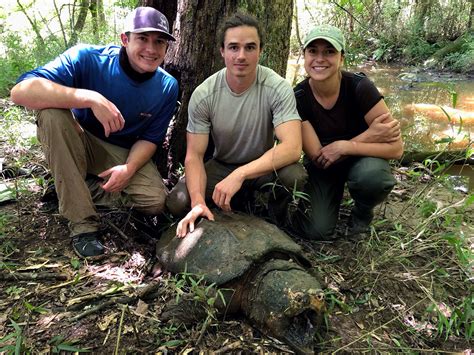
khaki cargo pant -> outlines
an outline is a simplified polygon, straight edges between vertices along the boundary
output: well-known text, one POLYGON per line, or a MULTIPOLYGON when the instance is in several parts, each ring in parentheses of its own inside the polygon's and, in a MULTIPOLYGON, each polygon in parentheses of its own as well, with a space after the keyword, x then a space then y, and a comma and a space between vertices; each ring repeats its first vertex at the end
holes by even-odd
POLYGON ((167 190, 155 165, 151 160, 147 163, 134 175, 129 184, 122 192, 114 193, 108 193, 101 189, 99 180, 85 181, 87 174, 96 175, 116 165, 124 164, 129 154, 129 150, 106 142, 83 130, 74 118, 72 112, 67 109, 45 109, 39 111, 37 115, 37 134, 53 177, 59 201, 59 213, 70 221, 71 235, 99 230, 99 222, 95 204, 110 207, 121 207, 134 208, 140 212, 152 215, 160 214, 164 208, 167 194, 167 190))

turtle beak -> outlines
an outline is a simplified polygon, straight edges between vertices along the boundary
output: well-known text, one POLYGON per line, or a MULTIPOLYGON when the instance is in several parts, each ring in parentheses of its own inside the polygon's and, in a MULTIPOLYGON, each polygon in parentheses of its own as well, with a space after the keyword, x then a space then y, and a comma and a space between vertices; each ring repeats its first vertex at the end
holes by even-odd
POLYGON ((289 344, 297 353, 304 354, 314 354, 314 338, 321 325, 323 313, 326 309, 324 301, 324 293, 320 290, 311 289, 304 292, 297 292, 291 296, 290 306, 285 310, 284 314, 287 319, 288 327, 283 337, 285 342, 289 344))

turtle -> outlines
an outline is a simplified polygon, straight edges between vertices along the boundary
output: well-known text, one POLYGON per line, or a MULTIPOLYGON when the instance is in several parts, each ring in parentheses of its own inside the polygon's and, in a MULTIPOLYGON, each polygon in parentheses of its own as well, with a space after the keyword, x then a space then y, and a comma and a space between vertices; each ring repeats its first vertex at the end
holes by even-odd
MULTIPOLYGON (((220 306, 225 313, 242 312, 258 330, 285 343, 298 353, 314 353, 315 335, 320 331, 325 310, 324 293, 317 279, 309 272, 311 265, 308 259, 303 255, 301 246, 275 225, 255 216, 236 212, 214 212, 215 221, 200 219, 193 232, 189 232, 184 238, 176 238, 174 228, 165 231, 156 245, 156 256, 161 266, 172 274, 185 272, 202 276, 207 283, 217 285, 224 293, 226 300, 225 305, 220 306)), ((182 312, 189 316, 190 312, 188 308, 182 312)))

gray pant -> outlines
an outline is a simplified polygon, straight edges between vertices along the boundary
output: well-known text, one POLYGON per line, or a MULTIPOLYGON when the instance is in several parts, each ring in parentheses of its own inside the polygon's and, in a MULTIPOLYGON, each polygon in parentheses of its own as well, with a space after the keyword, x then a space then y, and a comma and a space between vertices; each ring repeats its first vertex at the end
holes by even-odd
POLYGON ((300 205, 299 212, 295 219, 295 232, 306 238, 321 240, 330 239, 334 234, 346 182, 350 194, 354 201, 352 213, 362 218, 371 219, 373 208, 387 197, 395 184, 395 180, 391 173, 389 163, 384 159, 369 157, 351 157, 326 170, 317 168, 312 162, 306 162, 305 166, 308 172, 309 180, 305 191, 309 196, 311 207, 305 208, 303 201, 300 205))
POLYGON ((59 201, 59 212, 71 222, 72 234, 94 231, 98 228, 96 220, 97 215, 95 204, 133 207, 144 213, 155 215, 163 211, 167 194, 166 188, 154 163, 150 161, 137 171, 126 188, 120 193, 107 193, 96 183, 85 182, 86 174, 97 175, 109 168, 125 163, 130 150, 106 142, 83 130, 74 118, 70 110, 62 109, 45 109, 38 112, 37 117, 37 134, 53 177, 59 201))
MULTIPOLYGON (((268 213, 270 218, 279 224, 284 223, 287 217, 288 205, 293 201, 298 201, 293 192, 303 190, 307 180, 307 173, 301 163, 295 163, 280 169, 276 172, 259 177, 255 179, 245 180, 241 188, 231 200, 231 208, 237 210, 244 211, 248 210, 248 204, 254 204, 254 192, 260 190, 265 190, 270 191, 268 205, 269 209, 268 213)), ((228 164, 212 159, 206 162, 205 167, 207 177, 206 196, 206 202, 210 207, 214 206, 212 199, 213 192, 216 185, 241 165, 228 164)), ((182 217, 190 210, 191 206, 190 196, 187 190, 184 178, 181 178, 169 195, 166 203, 169 210, 175 217, 182 217)))

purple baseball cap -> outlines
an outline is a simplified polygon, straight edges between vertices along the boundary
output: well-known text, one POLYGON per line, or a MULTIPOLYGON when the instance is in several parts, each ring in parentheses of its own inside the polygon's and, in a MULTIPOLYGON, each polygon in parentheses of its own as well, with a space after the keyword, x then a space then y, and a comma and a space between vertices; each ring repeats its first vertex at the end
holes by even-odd
POLYGON ((162 13, 155 9, 151 7, 138 7, 128 14, 125 20, 124 33, 130 32, 131 33, 156 32, 163 33, 168 40, 176 41, 176 39, 169 32, 169 24, 167 19, 162 13))

